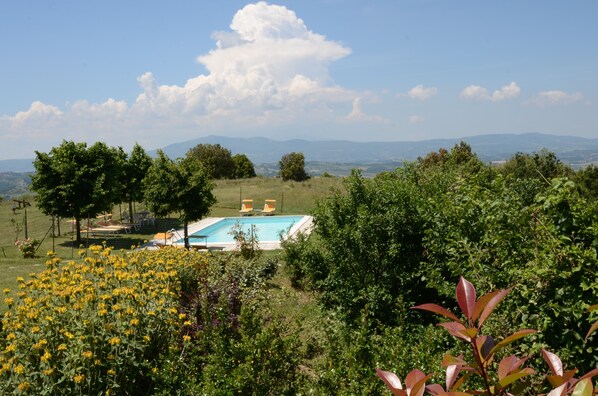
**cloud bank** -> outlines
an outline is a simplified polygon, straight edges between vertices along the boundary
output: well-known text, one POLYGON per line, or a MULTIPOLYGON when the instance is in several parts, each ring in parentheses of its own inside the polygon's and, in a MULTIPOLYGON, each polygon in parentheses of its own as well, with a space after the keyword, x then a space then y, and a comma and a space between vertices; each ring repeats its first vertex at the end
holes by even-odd
POLYGON ((215 47, 207 53, 197 57, 197 61, 207 69, 208 73, 189 78, 184 85, 160 85, 152 72, 146 72, 137 78, 141 91, 133 104, 111 98, 102 103, 91 103, 81 100, 66 104, 64 109, 37 101, 26 110, 11 116, 0 117, 0 142, 18 137, 43 139, 50 145, 59 144, 62 139, 90 140, 105 140, 118 145, 131 145, 133 140, 165 145, 164 134, 177 131, 178 141, 221 131, 236 131, 263 126, 285 126, 309 121, 313 123, 364 121, 370 119, 361 110, 357 93, 334 84, 329 75, 329 65, 351 54, 350 49, 308 29, 304 21, 286 7, 261 2, 248 5, 236 12, 228 30, 213 33, 215 47))
POLYGON ((469 85, 461 92, 460 96, 462 99, 484 101, 499 102, 517 97, 520 93, 520 87, 514 82, 511 83, 502 87, 498 90, 496 90, 490 94, 487 88, 477 85, 469 85))

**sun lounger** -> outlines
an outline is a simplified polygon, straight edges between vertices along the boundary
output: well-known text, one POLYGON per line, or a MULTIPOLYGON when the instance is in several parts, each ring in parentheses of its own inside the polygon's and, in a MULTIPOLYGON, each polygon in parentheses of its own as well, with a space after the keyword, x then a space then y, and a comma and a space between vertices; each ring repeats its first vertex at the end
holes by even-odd
POLYGON ((253 214, 253 200, 249 199, 243 199, 242 202, 241 210, 239 212, 241 216, 249 215, 253 214))
POLYGON ((276 209, 276 200, 268 199, 266 200, 265 201, 264 208, 262 211, 262 215, 274 215, 274 213, 276 209))
POLYGON ((119 231, 113 228, 103 227, 98 227, 82 226, 82 231, 86 233, 87 233, 88 238, 91 234, 91 236, 115 236, 119 231))

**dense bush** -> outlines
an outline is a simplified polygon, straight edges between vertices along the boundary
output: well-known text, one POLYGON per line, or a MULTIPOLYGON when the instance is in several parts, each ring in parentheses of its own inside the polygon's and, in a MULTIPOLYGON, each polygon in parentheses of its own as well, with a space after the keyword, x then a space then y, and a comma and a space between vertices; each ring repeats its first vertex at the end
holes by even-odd
MULTIPOLYGON (((333 192, 313 211, 315 227, 313 234, 285 244, 285 259, 296 284, 312 288, 320 293, 323 307, 339 310, 345 322, 358 324, 358 319, 364 314, 384 325, 397 325, 404 318, 414 325, 427 318, 411 319, 405 314, 406 307, 425 300, 450 306, 454 283, 462 276, 469 278, 483 291, 516 286, 511 298, 488 325, 499 332, 501 322, 517 322, 541 331, 527 348, 539 350, 549 344, 568 366, 574 364, 583 371, 598 365, 594 336, 583 342, 590 319, 585 312, 598 298, 598 280, 594 274, 598 265, 598 205, 581 194, 573 182, 565 177, 546 180, 533 168, 526 179, 518 178, 514 172, 505 172, 481 164, 465 145, 460 145, 450 150, 431 154, 394 172, 382 174, 373 179, 365 179, 357 172, 345 180, 346 192, 333 192)), ((548 174, 559 174, 562 170, 551 155, 537 155, 538 167, 548 174)))
POLYGON ((0 343, 0 394, 11 394, 19 390, 21 394, 50 395, 79 394, 145 394, 152 389, 153 372, 160 370, 170 343, 174 343, 181 321, 177 307, 178 284, 176 267, 186 265, 185 261, 174 262, 163 257, 152 258, 144 254, 133 254, 127 258, 112 254, 109 248, 93 246, 81 262, 64 263, 54 256, 47 260, 47 270, 32 276, 30 280, 21 279, 17 298, 4 299, 10 308, 4 315, 0 343))
POLYGON ((58 395, 73 394, 100 395, 142 395, 245 394, 250 395, 295 394, 301 379, 297 368, 299 358, 296 332, 269 312, 263 294, 264 283, 272 273, 272 262, 268 260, 245 260, 233 255, 208 255, 172 248, 151 252, 131 252, 121 256, 102 246, 92 246, 88 255, 83 249, 81 262, 64 262, 53 256, 47 262, 47 270, 20 281, 20 290, 16 297, 5 297, 9 309, 4 316, 0 333, 0 394, 58 395))

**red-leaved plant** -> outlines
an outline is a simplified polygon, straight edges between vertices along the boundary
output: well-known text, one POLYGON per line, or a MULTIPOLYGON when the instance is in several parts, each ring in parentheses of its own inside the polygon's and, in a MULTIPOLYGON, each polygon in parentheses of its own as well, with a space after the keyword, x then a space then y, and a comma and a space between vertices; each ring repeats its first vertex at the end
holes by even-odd
MULTIPOLYGON (((529 392, 528 385, 520 380, 524 377, 535 373, 534 369, 523 366, 528 357, 519 358, 514 355, 505 356, 497 365, 493 362, 497 352, 517 340, 537 331, 530 329, 519 330, 497 342, 490 336, 480 334, 482 326, 497 305, 513 289, 500 290, 486 294, 477 299, 475 287, 462 276, 456 288, 456 298, 464 319, 459 319, 454 313, 443 307, 436 304, 422 304, 412 308, 429 311, 444 316, 452 321, 439 324, 452 335, 468 344, 472 351, 474 362, 464 361, 463 355, 455 356, 446 353, 442 360, 442 367, 446 368, 446 378, 444 386, 437 384, 426 385, 426 381, 434 374, 426 374, 416 368, 406 375, 404 387, 397 374, 378 369, 377 374, 384 382, 395 396, 421 396, 426 392, 434 396, 497 395, 511 395, 529 392), (484 385, 483 389, 469 390, 461 390, 468 379, 475 375, 480 376, 484 385)), ((572 392, 574 396, 590 396, 598 393, 598 389, 594 390, 591 377, 598 374, 598 369, 592 370, 578 379, 574 378, 575 370, 564 370, 561 360, 554 354, 543 349, 541 354, 549 367, 551 373, 545 376, 553 388, 547 396, 564 396, 572 392)), ((598 322, 593 324, 586 338, 598 327, 598 322)), ((597 309, 593 306, 589 309, 597 309)))

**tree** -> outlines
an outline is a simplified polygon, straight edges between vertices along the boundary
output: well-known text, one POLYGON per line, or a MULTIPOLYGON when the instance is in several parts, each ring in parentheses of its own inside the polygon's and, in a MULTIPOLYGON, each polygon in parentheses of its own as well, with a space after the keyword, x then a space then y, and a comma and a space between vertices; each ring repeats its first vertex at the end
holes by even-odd
POLYGON ((188 226, 189 222, 199 220, 210 212, 210 207, 217 201, 212 193, 213 185, 202 166, 195 161, 189 159, 176 161, 171 160, 160 150, 157 156, 143 181, 144 189, 144 197, 148 204, 150 210, 158 216, 165 216, 173 212, 179 212, 184 225, 184 239, 185 247, 189 248, 188 226))
POLYGON ((232 157, 235 166, 234 179, 240 179, 256 177, 255 168, 254 170, 254 165, 245 154, 237 154, 232 157))
POLYGON ((305 172, 305 159, 303 153, 292 152, 284 155, 279 162, 279 174, 284 181, 292 180, 293 181, 304 181, 309 179, 309 175, 305 172))
POLYGON ((219 144, 199 144, 187 152, 186 158, 195 160, 203 166, 208 177, 215 179, 231 179, 235 177, 235 164, 230 150, 223 147, 219 144))
POLYGON ((130 217, 133 213, 133 202, 140 202, 143 198, 143 186, 142 182, 148 170, 152 164, 152 159, 139 144, 135 144, 129 157, 124 159, 123 164, 122 182, 123 186, 123 198, 125 202, 128 202, 130 217))
POLYGON ((36 152, 36 157, 34 165, 36 171, 32 178, 31 190, 37 193, 37 205, 44 214, 75 219, 76 227, 76 241, 81 242, 80 221, 86 217, 94 217, 105 211, 110 211, 113 205, 118 202, 120 191, 120 179, 114 176, 121 174, 121 165, 117 149, 108 147, 103 143, 99 142, 88 148, 86 143, 75 143, 71 141, 65 141, 58 147, 53 147, 49 153, 36 152))
POLYGON ((598 166, 592 165, 587 166, 583 169, 578 170, 574 178, 580 189, 583 195, 588 198, 594 199, 598 199, 598 166))

